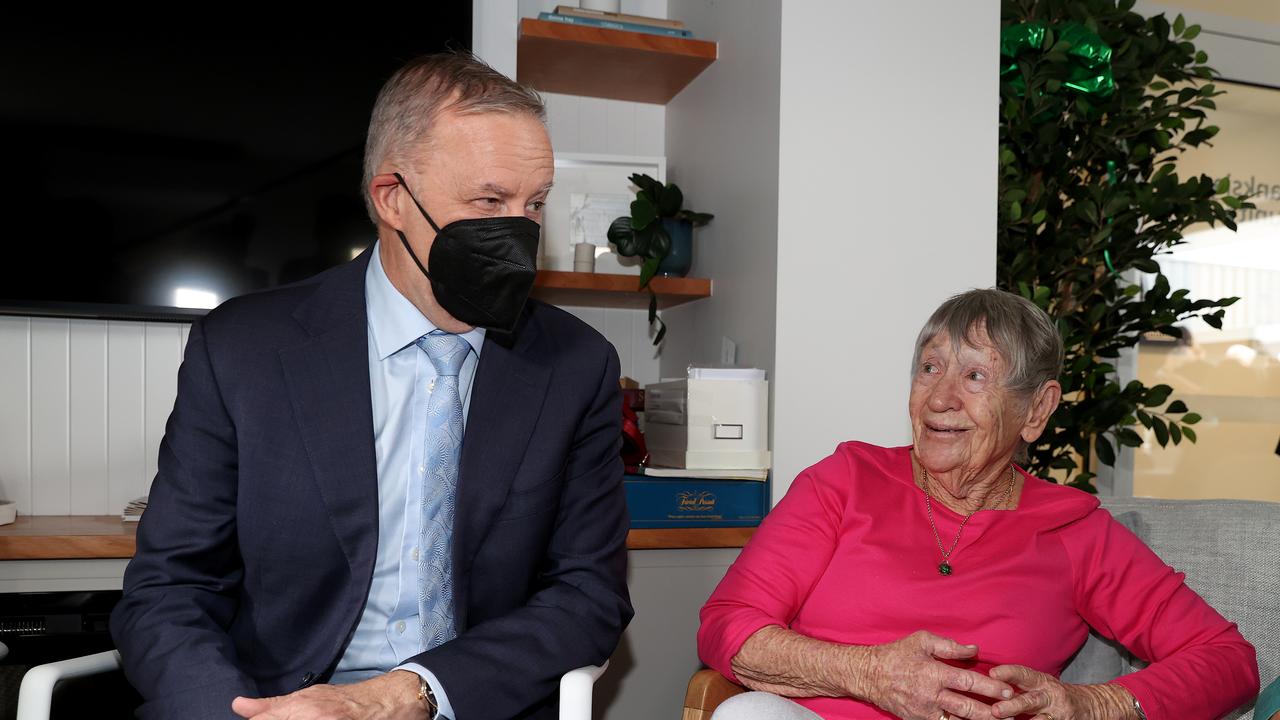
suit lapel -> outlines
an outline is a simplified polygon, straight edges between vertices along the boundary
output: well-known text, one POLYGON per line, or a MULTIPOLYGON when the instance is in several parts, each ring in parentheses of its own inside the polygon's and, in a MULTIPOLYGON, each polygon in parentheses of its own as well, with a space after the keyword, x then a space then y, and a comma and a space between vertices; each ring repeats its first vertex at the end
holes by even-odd
MULTIPOLYGON (((518 332, 518 340, 509 346, 491 338, 486 339, 474 381, 460 465, 454 532, 455 542, 455 567, 467 572, 478 548, 503 504, 529 442, 532 431, 541 411, 550 378, 550 368, 537 361, 538 327, 527 322, 518 332)), ((455 587, 465 587, 465 583, 455 583, 455 587)), ((466 604, 460 601, 459 610, 466 604)))
POLYGON ((313 336, 308 342, 279 351, 295 415, 321 496, 328 510, 332 525, 357 579, 372 571, 377 543, 377 504, 378 498, 367 346, 368 338, 363 276, 370 254, 367 250, 362 258, 333 272, 295 312, 295 317, 313 336))

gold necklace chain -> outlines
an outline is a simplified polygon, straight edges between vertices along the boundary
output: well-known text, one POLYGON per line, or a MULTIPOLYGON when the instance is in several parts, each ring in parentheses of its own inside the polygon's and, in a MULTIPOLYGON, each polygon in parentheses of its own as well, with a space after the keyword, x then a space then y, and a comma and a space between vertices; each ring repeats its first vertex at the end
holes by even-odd
MULTIPOLYGON (((982 509, 981 506, 967 514, 962 521, 951 544, 950 549, 944 549, 933 516, 931 504, 930 477, 926 468, 921 463, 921 482, 926 495, 926 507, 928 519, 938 548, 942 556, 942 561, 938 566, 939 573, 944 576, 950 576, 954 570, 948 560, 956 548, 964 528, 972 516, 982 509)), ((1009 502, 1016 479, 1016 471, 1011 463, 1010 468, 1010 480, 1003 499, 993 509, 1009 502)))

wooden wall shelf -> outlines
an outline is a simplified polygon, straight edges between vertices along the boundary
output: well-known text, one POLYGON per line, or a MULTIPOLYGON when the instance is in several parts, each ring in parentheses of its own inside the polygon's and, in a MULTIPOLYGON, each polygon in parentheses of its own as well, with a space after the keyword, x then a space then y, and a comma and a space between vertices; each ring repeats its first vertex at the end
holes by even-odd
MULTIPOLYGON (((640 279, 636 275, 602 274, 557 271, 538 271, 532 296, 555 305, 640 309, 649 307, 649 292, 636 290, 640 279)), ((695 278, 654 277, 650 284, 657 296, 659 309, 663 309, 711 296, 712 290, 711 280, 695 278)))
MULTIPOLYGON (((134 554, 137 523, 125 523, 117 516, 20 516, 14 524, 0 526, 0 560, 119 559, 131 558, 134 554)), ((627 549, 677 549, 742 547, 756 528, 694 528, 690 529, 639 529, 628 532, 627 549)))
POLYGON ((521 20, 517 59, 517 80, 542 91, 649 103, 666 104, 718 57, 718 47, 715 42, 566 24, 530 18, 521 20))

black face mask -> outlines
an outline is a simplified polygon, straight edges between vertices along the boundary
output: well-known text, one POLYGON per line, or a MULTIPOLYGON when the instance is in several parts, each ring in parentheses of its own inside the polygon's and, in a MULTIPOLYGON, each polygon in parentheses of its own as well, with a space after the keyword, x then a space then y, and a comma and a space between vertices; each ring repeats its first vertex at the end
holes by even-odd
POLYGON ((399 173, 393 173, 437 235, 429 254, 430 273, 422 264, 410 246, 403 232, 397 232, 405 248, 423 274, 428 278, 437 301, 446 312, 464 324, 508 333, 514 330, 536 277, 536 256, 540 231, 539 224, 525 217, 498 217, 458 220, 440 228, 417 200, 399 173))

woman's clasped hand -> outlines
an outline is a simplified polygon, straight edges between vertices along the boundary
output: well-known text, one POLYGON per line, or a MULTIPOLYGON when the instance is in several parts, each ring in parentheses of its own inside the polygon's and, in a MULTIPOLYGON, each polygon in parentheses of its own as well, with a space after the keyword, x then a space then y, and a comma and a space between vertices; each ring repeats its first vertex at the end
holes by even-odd
POLYGON ((999 665, 985 674, 947 664, 943 660, 966 660, 976 657, 979 648, 923 631, 919 631, 897 641, 867 648, 866 698, 879 707, 903 719, 938 720, 945 717, 984 720, 994 718, 1033 717, 1037 720, 1088 720, 1127 717, 1132 710, 1132 702, 1120 687, 1113 685, 1073 685, 1062 682, 1050 675, 1019 665, 999 665))
POLYGON ((1014 692, 1009 684, 977 672, 948 665, 939 660, 963 660, 975 657, 979 648, 974 645, 967 645, 924 631, 918 631, 897 641, 868 648, 868 661, 865 675, 868 679, 866 698, 879 707, 901 718, 916 718, 938 720, 940 712, 956 717, 974 720, 993 717, 991 705, 962 694, 966 693, 999 699, 1013 698, 1014 692))

